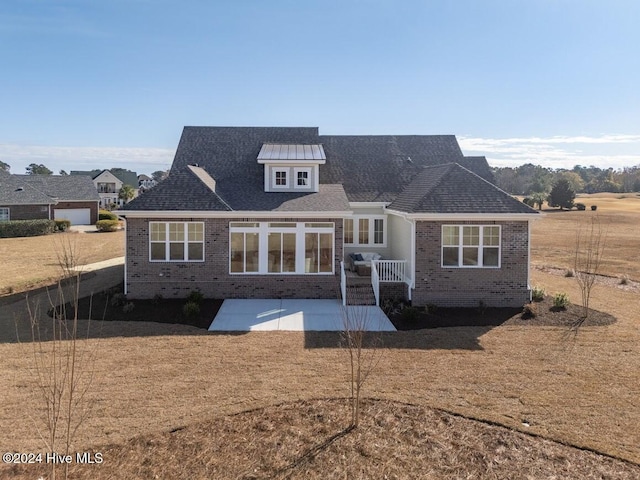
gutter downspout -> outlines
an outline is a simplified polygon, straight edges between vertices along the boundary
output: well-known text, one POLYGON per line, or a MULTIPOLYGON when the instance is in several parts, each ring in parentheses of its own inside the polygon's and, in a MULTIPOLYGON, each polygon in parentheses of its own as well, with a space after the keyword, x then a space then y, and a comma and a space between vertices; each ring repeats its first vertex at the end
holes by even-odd
POLYGON ((415 265, 416 255, 416 220, 408 220, 405 218, 410 224, 411 232, 411 244, 410 261, 411 265, 410 272, 411 275, 410 282, 408 285, 408 300, 411 301, 412 299, 412 290, 415 289, 416 263, 415 265))

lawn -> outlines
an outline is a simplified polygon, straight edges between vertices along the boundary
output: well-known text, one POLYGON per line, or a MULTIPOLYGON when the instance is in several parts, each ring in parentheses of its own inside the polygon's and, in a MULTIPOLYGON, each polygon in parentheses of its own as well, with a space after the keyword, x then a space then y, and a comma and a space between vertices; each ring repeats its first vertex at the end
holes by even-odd
POLYGON ((35 237, 17 238, 0 238, 0 256, 3 260, 3 268, 0 277, 0 296, 29 290, 36 287, 53 283, 60 278, 61 272, 59 257, 63 249, 71 247, 77 252, 79 265, 97 262, 117 257, 124 256, 124 231, 99 233, 95 232, 89 233, 67 232, 35 237))
MULTIPOLYGON (((105 464, 77 469, 78 478, 169 478, 382 478, 515 478, 640 478, 640 447, 640 304, 637 289, 611 282, 594 287, 592 307, 615 317, 615 321, 571 331, 565 326, 510 322, 492 326, 438 328, 384 334, 381 360, 365 386, 366 406, 361 429, 335 438, 349 423, 342 398, 348 396, 348 357, 335 333, 259 332, 244 334, 212 334, 193 326, 124 321, 94 322, 92 338, 82 345, 93 350, 98 360, 91 365, 95 379, 88 399, 93 411, 76 436, 75 450, 90 448, 105 454, 105 464), (598 456, 590 450, 628 461, 598 456)), ((0 414, 0 447, 5 451, 43 451, 37 431, 40 403, 32 366, 32 343, 10 343, 5 338, 0 345, 0 385, 5 386, 0 414)), ((609 241, 621 246, 606 251, 615 272, 635 278, 638 241, 627 233, 627 221, 640 213, 635 199, 597 199, 598 212, 611 219, 609 241)), ((561 228, 570 229, 578 216, 592 213, 574 211, 548 214, 534 226, 534 260, 538 265, 569 266, 571 235, 561 228), (536 238, 547 242, 545 248, 535 244, 536 238)), ((531 280, 551 294, 565 292, 575 301, 580 298, 575 279, 534 268, 531 280)), ((33 478, 33 468, 23 478, 33 478)))
POLYGON ((640 194, 603 194, 581 195, 576 198, 576 202, 584 203, 587 207, 586 211, 550 209, 544 210, 545 218, 533 223, 531 248, 533 263, 537 267, 551 266, 565 269, 572 269, 576 242, 576 233, 579 226, 586 227, 593 217, 598 219, 605 234, 605 251, 601 270, 603 274, 620 278, 625 277, 640 281, 640 262, 634 261, 640 254, 640 194), (598 205, 595 212, 590 210, 590 205, 598 205))

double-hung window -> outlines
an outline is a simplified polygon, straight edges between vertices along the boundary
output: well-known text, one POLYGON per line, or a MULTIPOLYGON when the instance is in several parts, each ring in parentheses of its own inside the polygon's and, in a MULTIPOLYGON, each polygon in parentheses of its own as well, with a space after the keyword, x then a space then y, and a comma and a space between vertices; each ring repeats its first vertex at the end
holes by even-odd
POLYGON ((10 219, 10 211, 8 207, 0 207, 0 221, 9 221, 10 219))
POLYGON ((500 267, 500 249, 501 227, 497 225, 442 225, 442 267, 474 267, 495 268, 500 267))
POLYGON ((369 215, 367 216, 355 216, 344 220, 344 245, 377 246, 386 246, 386 218, 383 216, 377 216, 369 215))
POLYGON ((150 261, 194 262, 197 261, 204 261, 204 222, 150 222, 150 261))

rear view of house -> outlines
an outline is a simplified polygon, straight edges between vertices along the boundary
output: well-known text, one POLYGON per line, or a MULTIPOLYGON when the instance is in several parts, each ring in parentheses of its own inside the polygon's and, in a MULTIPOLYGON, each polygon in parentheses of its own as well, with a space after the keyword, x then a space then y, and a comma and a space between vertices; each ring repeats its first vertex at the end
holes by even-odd
POLYGON ((484 157, 464 157, 454 136, 323 136, 314 128, 216 127, 185 127, 168 179, 126 205, 118 213, 127 218, 126 291, 131 298, 183 297, 195 289, 215 298, 346 298, 351 278, 369 285, 376 302, 386 295, 408 297, 416 306, 431 303, 443 306, 521 305, 529 299, 529 224, 539 213, 492 185, 492 174, 484 157))

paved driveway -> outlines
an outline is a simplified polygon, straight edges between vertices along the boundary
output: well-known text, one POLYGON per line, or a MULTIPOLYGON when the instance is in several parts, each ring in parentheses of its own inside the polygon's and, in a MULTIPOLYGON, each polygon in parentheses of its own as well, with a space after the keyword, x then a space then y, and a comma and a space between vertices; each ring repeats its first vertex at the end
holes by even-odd
POLYGON ((371 306, 357 306, 343 307, 340 301, 336 300, 286 299, 231 299, 224 301, 209 329, 211 331, 270 331, 274 330, 289 331, 344 331, 345 318, 348 318, 353 329, 362 325, 366 331, 396 331, 395 327, 379 307, 371 306))

